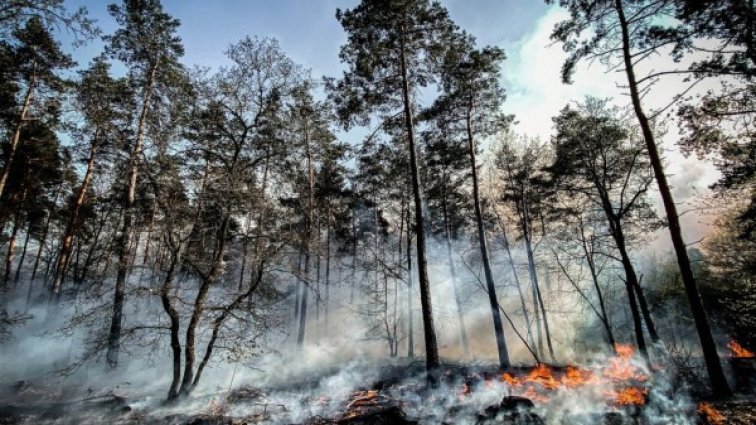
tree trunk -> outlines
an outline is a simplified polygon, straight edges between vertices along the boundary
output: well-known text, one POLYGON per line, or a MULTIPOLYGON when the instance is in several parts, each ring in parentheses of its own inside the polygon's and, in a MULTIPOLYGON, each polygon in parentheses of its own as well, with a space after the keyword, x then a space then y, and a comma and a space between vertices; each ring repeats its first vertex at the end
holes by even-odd
POLYGON ((304 139, 307 163, 308 183, 308 210, 305 216, 305 226, 302 244, 304 251, 304 276, 301 297, 301 301, 297 342, 297 346, 301 348, 304 344, 307 313, 309 279, 309 269, 310 265, 312 230, 314 215, 314 200, 315 180, 312 154, 309 143, 308 123, 305 117, 304 128, 304 139))
POLYGON ((412 302, 413 284, 412 261, 412 254, 411 250, 412 246, 411 239, 411 211, 408 207, 407 214, 407 232, 406 245, 407 267, 407 303, 408 325, 408 350, 407 355, 410 359, 414 357, 414 332, 413 315, 412 302))
POLYGON ((27 120, 27 116, 32 100, 36 79, 34 75, 30 79, 23 105, 22 110, 11 140, 9 152, 0 175, 0 197, 2 197, 10 172, 20 141, 20 137, 24 122, 27 120))
POLYGON ((622 45, 625 68, 633 107, 644 137, 652 166, 668 220, 671 239, 676 255, 686 293, 694 319, 699 337, 713 392, 721 397, 732 393, 725 377, 707 317, 703 306, 698 288, 690 263, 683 238, 675 203, 668 183, 650 124, 641 104, 641 96, 638 88, 631 51, 630 31, 623 9, 622 0, 615 0, 615 7, 618 14, 622 36, 622 45))
POLYGON ((90 149, 89 156, 87 162, 87 168, 76 198, 73 203, 68 221, 61 242, 61 246, 56 265, 53 280, 52 291, 54 295, 60 295, 60 290, 70 258, 72 250, 75 234, 78 226, 79 214, 85 199, 94 170, 95 161, 97 149, 97 135, 96 133, 90 149))
POLYGON ((15 250, 17 240, 18 232, 21 226, 21 213, 19 208, 15 214, 11 233, 8 244, 8 249, 6 257, 4 277, 3 278, 3 287, 7 288, 12 272, 12 266, 15 250))
POLYGON ((24 245, 23 243, 22 253, 17 266, 14 279, 14 287, 19 282, 21 270, 23 266, 27 252, 28 245, 30 240, 31 226, 30 222, 27 227, 24 245))
POLYGON ((190 389, 196 387, 206 366, 210 359, 221 327, 232 311, 239 307, 242 303, 252 295, 259 285, 262 280, 264 269, 264 263, 261 262, 250 286, 246 291, 238 296, 222 310, 221 314, 214 320, 210 339, 207 344, 204 356, 199 365, 190 389))
POLYGON ((327 335, 329 328, 329 311, 330 291, 331 247, 330 243, 331 241, 331 220, 330 222, 331 211, 329 206, 327 213, 326 245, 325 282, 324 317, 324 324, 326 335, 327 335))
POLYGON ((184 371, 181 386, 179 393, 185 395, 189 393, 193 386, 195 354, 196 338, 197 326, 205 308, 205 303, 210 286, 218 277, 226 245, 226 235, 230 220, 230 211, 225 211, 217 236, 215 253, 209 270, 203 279, 194 302, 192 314, 186 331, 184 352, 185 356, 184 371))
POLYGON ((472 130, 471 117, 468 112, 466 119, 466 127, 468 142, 468 152, 470 160, 470 166, 472 175, 474 208, 481 258, 483 264, 487 290, 493 321, 499 360, 499 365, 502 370, 510 367, 510 361, 508 351, 504 334, 503 325, 500 314, 499 305, 492 273, 486 239, 481 208, 478 182, 475 146, 472 130))
POLYGON ((123 214, 123 220, 118 250, 118 267, 114 297, 112 320, 108 340, 108 348, 106 357, 108 365, 112 368, 117 368, 119 347, 121 334, 126 281, 130 266, 129 262, 131 237, 133 222, 133 211, 139 168, 140 157, 142 153, 147 116, 155 78, 158 67, 157 62, 150 71, 143 98, 143 102, 135 139, 135 145, 130 157, 129 183, 127 189, 123 214))
MULTIPOLYGON (((40 260, 44 249, 51 224, 53 213, 52 211, 48 211, 42 236, 39 242, 39 245, 31 275, 30 279, 30 287, 32 282, 36 276, 40 260)), ((56 190, 52 206, 53 211, 57 207, 57 201, 62 190, 59 186, 56 190)), ((31 288, 30 293, 31 295, 31 288)))
POLYGON ((358 241, 357 237, 356 216, 356 206, 352 210, 352 215, 351 219, 353 239, 352 242, 352 250, 351 273, 350 303, 354 303, 355 292, 356 286, 356 271, 357 251, 358 241))
POLYGON ((308 286, 307 281, 309 277, 309 273, 310 255, 309 251, 305 247, 304 262, 304 273, 303 281, 300 287, 300 299, 299 318, 297 340, 297 346, 302 347, 304 343, 306 325, 308 301, 308 286))
MULTIPOLYGON (((420 297, 422 311, 424 335, 426 352, 426 367, 429 372, 433 372, 437 369, 440 363, 437 341, 433 319, 429 277, 427 269, 426 246, 424 223, 423 196, 420 184, 417 155, 415 143, 413 115, 404 45, 404 34, 401 33, 401 50, 400 59, 401 63, 402 93, 405 123, 409 148, 411 174, 415 208, 415 230, 417 237, 417 256, 420 297)), ((433 379, 432 373, 428 376, 433 379)))
POLYGON ((181 347, 179 338, 180 322, 180 317, 177 310, 173 306, 171 302, 170 295, 171 290, 176 267, 179 262, 180 253, 177 251, 172 254, 171 261, 161 288, 160 295, 163 307, 170 320, 170 342, 173 360, 172 379, 167 398, 170 402, 178 397, 181 374, 181 347))
POLYGON ((594 260, 594 254, 593 247, 589 250, 584 229, 584 224, 581 216, 580 222, 581 245, 587 260, 592 279, 599 303, 601 315, 600 319, 605 329, 608 344, 613 353, 616 349, 616 342, 609 320, 602 291, 599 284, 599 275, 594 260))
POLYGON ((450 278, 452 287, 454 294, 458 320, 460 329, 460 341, 465 358, 470 358, 469 340, 467 334, 466 327, 458 284, 457 280, 457 276, 451 241, 451 232, 448 214, 448 201, 444 186, 444 192, 442 195, 442 212, 444 221, 444 225, 447 253, 447 257, 450 269, 450 278))
POLYGON ((636 283, 635 288, 638 298, 639 303, 643 317, 645 323, 650 336, 653 343, 658 343, 660 340, 646 300, 642 287, 641 288, 642 274, 636 283))
MULTIPOLYGON (((539 285, 533 250, 529 231, 524 239, 527 253, 530 277, 533 290, 534 302, 536 308, 534 313, 538 319, 539 309, 543 323, 543 331, 545 335, 550 356, 553 361, 555 358, 551 337, 547 314, 544 304, 539 285)), ((537 320, 536 325, 538 329, 539 343, 539 348, 541 352, 541 355, 543 355, 542 349, 540 324, 537 320)))
POLYGON ((532 347, 531 351, 535 350, 535 343, 532 331, 532 326, 528 312, 524 295, 511 251, 506 230, 501 222, 503 242, 515 283, 521 304, 522 311, 527 329, 528 342, 532 347))

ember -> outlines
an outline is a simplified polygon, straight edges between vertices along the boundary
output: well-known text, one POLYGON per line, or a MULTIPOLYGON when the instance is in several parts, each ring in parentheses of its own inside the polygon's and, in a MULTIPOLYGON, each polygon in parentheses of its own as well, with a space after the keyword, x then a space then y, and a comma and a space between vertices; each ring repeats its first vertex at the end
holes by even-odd
POLYGON ((730 350, 730 357, 737 358, 752 358, 756 357, 756 354, 749 350, 743 347, 737 342, 732 340, 728 343, 728 347, 730 350))
POLYGON ((724 424, 726 419, 726 418, 720 411, 715 408, 709 403, 705 402, 700 402, 697 407, 697 411, 703 415, 708 423, 718 425, 724 424))

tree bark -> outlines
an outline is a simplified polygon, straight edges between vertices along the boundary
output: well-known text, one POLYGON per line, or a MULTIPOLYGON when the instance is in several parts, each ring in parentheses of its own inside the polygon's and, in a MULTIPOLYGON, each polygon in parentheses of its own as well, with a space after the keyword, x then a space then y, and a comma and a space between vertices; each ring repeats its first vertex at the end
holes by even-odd
POLYGON ((21 226, 21 209, 19 208, 15 213, 11 233, 8 244, 8 247, 5 264, 5 270, 3 280, 3 287, 7 288, 12 272, 12 266, 16 245, 18 233, 21 226))
POLYGON ((653 343, 658 343, 660 340, 652 317, 651 316, 650 312, 642 287, 641 288, 642 274, 636 283, 635 288, 638 298, 639 303, 643 317, 645 323, 650 336, 653 343))
POLYGON ((614 4, 618 15, 622 37, 623 58, 633 107, 641 128, 657 183, 663 202, 669 226, 670 234, 680 270, 687 297, 696 326, 713 392, 718 395, 725 396, 732 394, 731 390, 725 376, 698 288, 690 263, 683 238, 676 206, 668 183, 650 124, 642 106, 631 53, 631 46, 629 26, 624 12, 622 0, 615 0, 614 4))
POLYGON ((174 252, 161 289, 160 294, 162 305, 170 321, 170 342, 173 360, 172 379, 167 398, 170 402, 178 397, 181 374, 181 347, 179 338, 180 324, 180 317, 177 311, 171 302, 170 295, 171 290, 176 267, 179 261, 180 255, 178 252, 174 252))
POLYGON ((440 361, 438 351, 438 347, 433 319, 429 277, 427 269, 426 246, 424 223, 423 198, 418 168, 418 161, 415 140, 412 105, 410 97, 410 91, 404 44, 404 32, 401 36, 401 49, 400 54, 402 86, 402 95, 404 107, 405 128, 407 132, 408 145, 410 157, 410 163, 415 212, 415 230, 417 237, 417 258, 421 305, 422 309, 424 335, 426 352, 426 368, 430 372, 429 377, 433 378, 433 373, 439 367, 440 361))
POLYGON ((29 81, 21 113, 12 137, 8 156, 3 166, 2 173, 0 176, 0 197, 2 197, 10 172, 20 141, 20 137, 24 122, 27 120, 27 115, 31 105, 36 80, 35 76, 32 76, 29 81))
POLYGON ((414 328, 412 303, 413 283, 412 258, 411 225, 410 227, 411 219, 411 211, 408 207, 407 214, 407 235, 406 239, 407 275, 407 303, 408 325, 408 336, 407 355, 410 359, 414 357, 414 328))
POLYGON ((179 393, 186 395, 191 391, 193 385, 196 341, 196 329, 200 319, 204 311, 206 298, 211 285, 218 277, 226 245, 226 236, 230 220, 230 211, 225 211, 217 236, 215 253, 209 270, 203 278, 194 303, 191 317, 187 327, 185 339, 184 354, 185 359, 183 376, 181 386, 179 393))
POLYGON ((159 63, 156 63, 151 69, 144 93, 142 106, 135 139, 135 145, 130 157, 129 183, 126 192, 122 226, 118 250, 118 267, 114 297, 113 311, 108 341, 108 347, 106 358, 108 365, 112 368, 117 367, 119 348, 122 326, 126 281, 130 266, 129 262, 131 238, 133 223, 133 209, 139 169, 140 157, 142 153, 147 116, 155 79, 159 63))
POLYGON ((605 329, 608 344, 613 352, 616 350, 616 342, 609 320, 602 291, 599 284, 599 277, 595 262, 594 261, 594 252, 592 248, 589 250, 584 229, 584 224, 581 216, 580 221, 581 244, 588 263, 592 279, 599 303, 601 315, 600 319, 605 329))
POLYGON ((449 262, 451 283, 454 294, 458 320, 460 329, 460 342, 462 346, 465 358, 470 358, 469 342, 467 334, 465 321, 461 301, 461 297, 458 285, 457 278, 456 268, 453 256, 450 225, 448 217, 448 210, 446 193, 442 199, 442 211, 444 219, 444 224, 447 254, 447 258, 449 262))
POLYGON ((477 172, 475 145, 472 130, 471 117, 469 112, 466 117, 466 128, 468 143, 468 151, 472 176, 474 208, 482 263, 484 268, 484 272, 496 339, 500 368, 505 369, 510 367, 510 361, 503 328, 503 324, 500 316, 499 305, 492 273, 486 239, 480 202, 479 187, 477 172))
POLYGON ((21 270, 23 266, 27 252, 28 245, 30 240, 31 227, 31 223, 28 223, 27 229, 25 237, 25 241, 23 245, 22 252, 21 256, 17 265, 15 274, 14 279, 14 287, 19 282, 21 270))
POLYGON ((71 254, 76 231, 77 230, 80 211, 85 199, 94 170, 95 161, 97 150, 97 133, 92 143, 87 163, 87 168, 76 198, 72 205, 70 215, 61 242, 61 246, 56 265, 53 280, 52 291, 54 295, 59 296, 61 287, 71 254))

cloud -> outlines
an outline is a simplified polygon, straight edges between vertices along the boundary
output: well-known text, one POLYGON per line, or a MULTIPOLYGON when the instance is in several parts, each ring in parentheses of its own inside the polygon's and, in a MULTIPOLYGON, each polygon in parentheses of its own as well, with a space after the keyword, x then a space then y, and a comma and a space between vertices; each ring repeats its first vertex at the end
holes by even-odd
MULTIPOLYGON (((582 62, 577 66, 573 83, 567 86, 561 82, 561 68, 567 56, 560 43, 553 43, 549 37, 555 24, 570 17, 568 12, 554 5, 537 21, 532 30, 519 40, 502 43, 509 56, 502 70, 504 84, 508 91, 508 98, 504 108, 506 112, 515 114, 518 123, 515 127, 516 132, 549 140, 553 130, 552 118, 568 103, 581 101, 588 95, 601 98, 612 98, 614 103, 620 106, 629 106, 629 97, 625 89, 626 83, 623 69, 608 72, 603 64, 582 62)), ((676 143, 679 138, 676 122, 671 121, 666 124, 668 131, 658 142, 665 158, 666 171, 676 203, 690 203, 701 195, 710 193, 708 187, 718 179, 719 174, 710 162, 682 156, 676 143)), ((659 80, 643 100, 648 115, 669 105, 677 94, 686 90, 690 84, 683 77, 671 76, 659 80)), ((643 76, 650 72, 683 68, 687 63, 676 63, 663 52, 635 69, 638 76, 643 76)), ((686 214, 681 219, 685 236, 688 241, 698 240, 709 231, 709 226, 702 223, 702 216, 697 214, 686 214)), ((655 250, 665 250, 670 248, 668 232, 663 228, 651 246, 655 250)), ((687 94, 693 95, 716 89, 718 83, 714 80, 705 80, 687 94)), ((660 197, 654 188, 651 198, 656 203, 660 216, 664 216, 660 197)), ((698 58, 688 58, 689 62, 698 58)), ((674 113, 673 108, 666 111, 674 113)))
POLYGON ((555 24, 569 17, 568 13, 560 8, 552 7, 536 22, 533 30, 521 39, 503 45, 510 58, 505 62, 502 72, 508 95, 505 110, 516 115, 517 122, 516 131, 545 140, 550 136, 552 128, 552 119, 568 102, 581 100, 588 94, 598 97, 616 97, 620 94, 616 85, 618 80, 615 75, 606 74, 599 64, 590 65, 580 64, 572 85, 564 85, 561 80, 561 68, 567 56, 559 43, 552 42, 549 37, 555 24))

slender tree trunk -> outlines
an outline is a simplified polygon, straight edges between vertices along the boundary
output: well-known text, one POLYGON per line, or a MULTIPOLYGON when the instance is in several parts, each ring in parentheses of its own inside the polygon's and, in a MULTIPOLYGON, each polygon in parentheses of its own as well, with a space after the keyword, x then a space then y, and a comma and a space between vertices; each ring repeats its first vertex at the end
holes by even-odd
POLYGON ((466 119, 466 127, 468 142, 468 151, 472 176, 473 187, 472 189, 473 195, 475 216, 479 242, 479 246, 485 275, 488 296, 492 315, 497 347, 500 369, 507 369, 510 365, 510 361, 503 328, 503 324, 500 316, 499 305, 492 273, 483 222, 483 216, 481 208, 478 182, 475 146, 472 130, 471 117, 468 112, 466 119))
POLYGON ((179 393, 185 395, 189 393, 193 387, 194 371, 197 326, 204 311, 206 298, 211 284, 217 279, 220 272, 222 259, 225 252, 226 242, 226 236, 230 220, 230 211, 224 211, 224 215, 217 236, 215 253, 209 270, 203 279, 195 299, 191 316, 186 331, 184 351, 184 371, 181 386, 179 393))
POLYGON ((451 241, 451 232, 448 214, 448 201, 444 187, 444 192, 442 196, 442 212, 444 220, 445 237, 446 241, 447 254, 450 270, 450 278, 452 287, 454 294, 458 320, 460 329, 460 340, 465 358, 470 358, 470 354, 469 343, 467 334, 460 293, 457 280, 457 276, 451 241))
POLYGON ((27 227, 24 244, 23 243, 22 253, 17 266, 14 279, 14 286, 18 284, 20 277, 21 270, 23 266, 27 252, 28 245, 30 240, 31 227, 32 227, 30 222, 27 227))
POLYGON ((3 287, 7 288, 12 272, 12 265, 14 257, 18 233, 21 226, 21 213, 19 208, 15 214, 13 223, 11 233, 8 244, 8 249, 6 257, 5 266, 5 270, 3 280, 3 287))
POLYGON ((635 288, 638 298, 639 303, 644 320, 645 323, 650 336, 653 343, 658 343, 660 340, 652 317, 651 316, 650 312, 642 287, 641 288, 642 274, 636 283, 635 288))
POLYGON ((410 359, 414 357, 414 330, 412 301, 413 285, 412 257, 411 226, 411 211, 408 207, 407 214, 407 231, 406 243, 407 271, 407 303, 408 325, 408 350, 407 355, 410 359))
POLYGON ((616 342, 609 320, 602 291, 599 284, 599 278, 598 273, 594 259, 594 253, 593 248, 589 249, 587 243, 586 236, 584 230, 584 224, 581 216, 580 221, 581 245, 587 261, 598 300, 601 315, 600 319, 605 329, 607 340, 611 350, 614 352, 616 349, 616 342))
POLYGON ((143 254, 142 267, 143 269, 147 267, 150 252, 151 240, 156 212, 157 204, 156 202, 153 202, 152 208, 151 208, 145 241, 145 245, 143 254))
POLYGON ((62 238, 60 251, 58 256, 53 279, 52 291, 54 295, 60 295, 60 290, 71 255, 75 235, 78 225, 80 211, 85 199, 94 170, 95 161, 97 150, 98 135, 96 133, 90 149, 89 156, 87 162, 87 168, 76 198, 72 205, 70 215, 62 238))
POLYGON ((507 232, 502 223, 501 223, 504 248, 505 248, 512 273, 518 293, 521 305, 523 316, 526 324, 528 341, 531 346, 535 349, 535 342, 533 337, 532 326, 528 312, 525 299, 520 280, 518 275, 508 239, 507 232))
POLYGON ((170 294, 177 264, 179 263, 180 255, 180 247, 171 255, 171 261, 161 288, 160 295, 163 307, 170 320, 170 342, 173 360, 172 379, 167 398, 170 402, 178 397, 181 377, 181 347, 179 338, 180 324, 180 317, 178 312, 172 304, 170 294))
POLYGON ((142 153, 145 129, 154 82, 158 67, 157 63, 150 71, 143 98, 142 107, 137 129, 134 148, 130 157, 129 183, 127 189, 123 214, 123 220, 118 250, 118 267, 114 297, 112 320, 108 340, 108 348, 106 357, 108 365, 112 368, 117 367, 120 341, 122 326, 126 281, 130 266, 129 261, 133 222, 133 209, 139 169, 140 158, 142 153))
POLYGON ((190 390, 198 384, 204 370, 212 355, 214 347, 218 337, 221 326, 232 312, 254 293, 262 280, 264 269, 264 263, 261 262, 254 276, 253 281, 248 289, 243 293, 238 296, 222 310, 221 314, 214 320, 211 335, 206 347, 205 353, 199 365, 190 390))
POLYGON ((307 313, 309 275, 312 235, 312 230, 314 215, 314 200, 315 180, 312 154, 310 146, 308 122, 304 121, 304 139, 307 163, 308 181, 308 210, 305 219, 305 226, 302 245, 304 249, 305 262, 304 267, 304 284, 302 290, 297 344, 300 349, 304 344, 307 313))
POLYGON ((18 147, 20 143, 20 138, 22 129, 27 117, 31 104, 36 81, 36 77, 32 76, 29 81, 23 104, 22 110, 17 123, 11 140, 10 149, 2 170, 2 174, 0 174, 0 197, 2 197, 18 147))
POLYGON ((299 318, 297 340, 297 346, 302 347, 305 339, 305 335, 308 301, 308 288, 307 281, 309 277, 310 254, 306 247, 305 249, 304 260, 304 281, 300 287, 301 293, 300 298, 299 318))
POLYGON ((664 171, 661 159, 649 121, 645 114, 641 102, 641 97, 635 75, 631 47, 629 26, 624 13, 622 0, 614 0, 621 27, 623 56, 633 107, 643 134, 660 193, 662 198, 669 226, 670 234, 686 292, 698 333, 712 388, 715 394, 722 396, 726 396, 732 393, 725 377, 709 323, 703 306, 698 288, 690 263, 683 238, 675 203, 664 171))
POLYGON ((325 316, 324 320, 326 336, 327 336, 329 329, 329 312, 330 290, 331 248, 330 244, 331 240, 331 222, 330 218, 331 214, 330 205, 327 212, 326 244, 326 251, 325 274, 325 288, 324 311, 325 316))
POLYGON ((249 227, 251 223, 250 214, 248 213, 246 217, 244 233, 243 237, 244 239, 242 244, 241 261, 239 278, 237 291, 241 291, 243 287, 243 282, 244 282, 246 266, 248 254, 249 237, 248 235, 249 227))
MULTIPOLYGON (((543 331, 545 335, 550 356, 553 361, 555 357, 553 348, 547 314, 542 297, 538 280, 537 271, 535 264, 535 260, 529 231, 524 239, 525 241, 532 287, 533 288, 534 304, 537 303, 534 314, 538 317, 538 312, 540 309, 541 318, 543 322, 543 331)), ((542 349, 540 323, 537 322, 539 342, 539 348, 543 356, 542 349)))
MULTIPOLYGON (((32 282, 36 276, 40 260, 43 253, 51 225, 53 213, 52 211, 48 211, 42 236, 39 242, 39 245, 31 275, 30 282, 32 282)), ((52 209, 55 209, 57 206, 57 201, 61 191, 60 186, 56 191, 54 196, 52 209)))
POLYGON ((636 341, 639 350, 644 357, 648 359, 648 353, 643 332, 641 315, 639 310, 635 293, 635 287, 637 284, 637 276, 628 254, 622 229, 613 214, 611 204, 607 204, 608 200, 604 199, 604 206, 610 225, 610 231, 614 239, 621 257, 621 261, 625 274, 625 284, 634 326, 636 341))
POLYGON ((356 206, 352 210, 352 215, 351 219, 353 239, 352 242, 352 250, 351 273, 351 280, 350 299, 350 303, 354 303, 355 292, 356 286, 356 274, 357 252, 358 239, 357 238, 356 213, 356 206))
POLYGON ((316 303, 316 323, 319 323, 321 314, 321 304, 322 300, 321 295, 321 251, 320 253, 321 246, 320 242, 321 236, 320 221, 318 218, 316 228, 317 232, 316 245, 316 288, 315 292, 316 296, 315 299, 316 303))
MULTIPOLYGON (((402 95, 404 107, 405 127, 407 134, 409 149, 411 174, 415 208, 415 230, 417 237, 417 256, 420 297, 422 310, 424 334, 426 353, 426 366, 429 372, 434 372, 438 367, 440 363, 438 347, 433 319, 430 286, 430 282, 427 269, 426 246, 424 223, 423 198, 419 175, 417 154, 415 142, 413 115, 404 43, 404 34, 401 33, 401 49, 400 53, 402 85, 402 95)), ((433 373, 428 375, 433 381, 433 373)))

